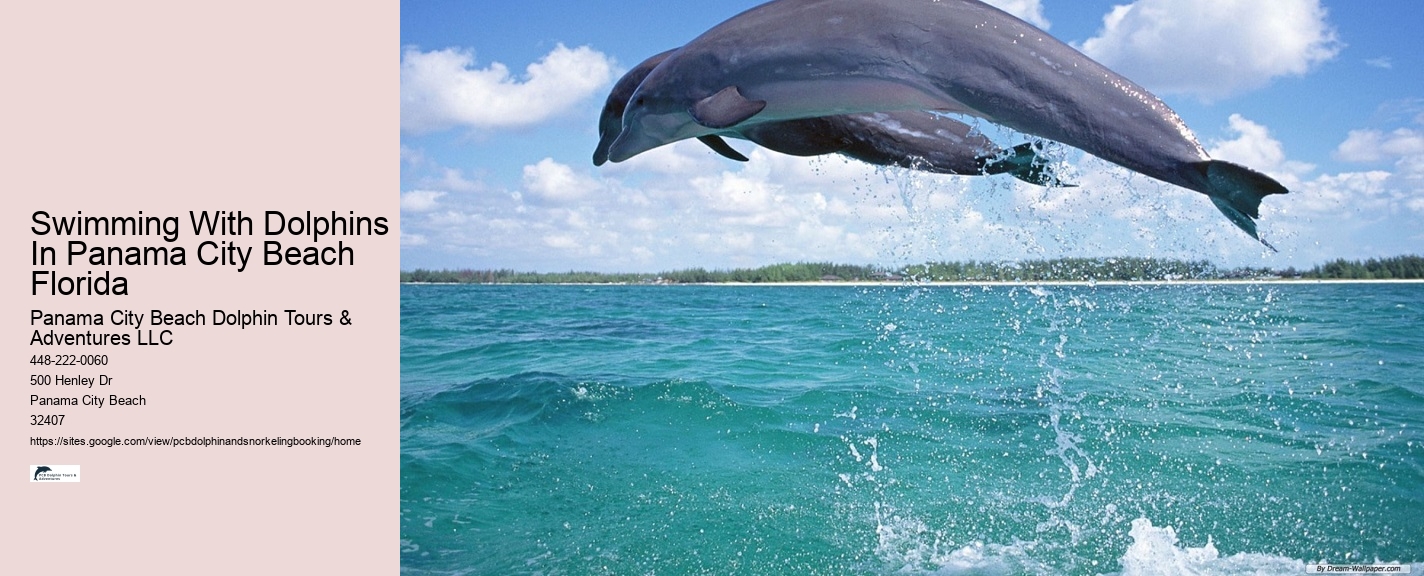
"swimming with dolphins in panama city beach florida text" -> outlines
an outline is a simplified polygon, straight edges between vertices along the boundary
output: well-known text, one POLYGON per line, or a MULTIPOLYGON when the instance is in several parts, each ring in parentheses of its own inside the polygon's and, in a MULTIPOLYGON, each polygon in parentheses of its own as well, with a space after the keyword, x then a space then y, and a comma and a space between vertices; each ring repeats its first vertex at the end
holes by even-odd
MULTIPOLYGON (((139 236, 160 237, 168 246, 105 245, 79 240, 68 240, 65 249, 67 266, 111 267, 116 266, 183 266, 188 264, 188 249, 175 243, 180 239, 180 217, 146 215, 141 210, 134 216, 86 216, 79 210, 73 215, 52 215, 45 210, 32 213, 32 233, 37 236, 139 236)), ((280 211, 267 210, 263 217, 265 236, 310 237, 312 244, 319 244, 324 236, 384 236, 391 231, 386 218, 357 215, 352 210, 346 215, 315 215, 310 211, 292 217, 280 211)), ((82 276, 62 276, 53 270, 36 270, 32 274, 31 295, 128 295, 128 278, 106 272, 97 277, 90 271, 82 276)), ((333 246, 285 246, 280 240, 265 240, 261 264, 269 266, 347 266, 355 264, 355 250, 340 240, 333 246)), ((219 211, 189 211, 188 217, 194 237, 255 236, 255 221, 241 211, 219 211)), ((206 239, 197 245, 195 261, 203 265, 234 266, 238 272, 244 272, 252 261, 254 246, 244 246, 235 241, 206 239)), ((31 247, 33 266, 55 266, 59 260, 56 248, 34 240, 31 247)))

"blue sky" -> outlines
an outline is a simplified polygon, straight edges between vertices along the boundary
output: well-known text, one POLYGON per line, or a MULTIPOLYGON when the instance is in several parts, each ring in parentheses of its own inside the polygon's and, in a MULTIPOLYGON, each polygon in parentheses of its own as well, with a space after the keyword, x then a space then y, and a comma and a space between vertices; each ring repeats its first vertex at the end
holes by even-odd
MULTIPOLYGON (((894 265, 934 260, 1011 260, 1073 256, 1144 256, 1203 259, 1230 266, 1307 266, 1338 257, 1363 258, 1424 252, 1424 41, 1418 31, 1424 4, 1416 0, 1117 0, 998 0, 991 2, 1045 29, 1155 92, 1181 115, 1212 155, 1266 171, 1293 191, 1265 199, 1260 228, 1281 251, 1272 254, 1232 227, 1201 194, 1151 181, 1062 146, 1051 154, 1080 187, 1048 190, 1001 177, 950 177, 887 171, 836 156, 796 159, 734 141, 752 160, 744 164, 724 160, 692 141, 667 146, 617 165, 592 166, 598 113, 613 81, 648 56, 679 45, 759 1, 403 1, 401 17, 401 267, 652 272, 691 267, 722 268, 807 260, 894 265)), ((983 127, 1002 144, 1017 144, 1023 137, 983 127)))

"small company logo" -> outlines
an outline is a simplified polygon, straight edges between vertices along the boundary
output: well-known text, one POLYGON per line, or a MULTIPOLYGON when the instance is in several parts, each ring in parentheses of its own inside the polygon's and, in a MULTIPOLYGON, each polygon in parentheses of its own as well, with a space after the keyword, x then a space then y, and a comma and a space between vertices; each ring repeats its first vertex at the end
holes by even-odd
POLYGON ((80 482, 80 465, 30 465, 30 482, 80 482))

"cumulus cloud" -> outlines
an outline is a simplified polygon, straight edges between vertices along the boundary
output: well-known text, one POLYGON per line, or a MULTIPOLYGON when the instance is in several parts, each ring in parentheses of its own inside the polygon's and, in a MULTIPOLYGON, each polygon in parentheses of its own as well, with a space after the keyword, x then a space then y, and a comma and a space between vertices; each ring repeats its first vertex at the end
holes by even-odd
POLYGON ((1213 158, 1237 163, 1274 176, 1288 186, 1293 181, 1314 169, 1312 165, 1288 159, 1283 143, 1271 136, 1269 129, 1238 114, 1232 114, 1228 121, 1228 131, 1236 137, 1226 140, 1218 140, 1210 143, 1208 153, 1213 158))
POLYGON ((1373 163, 1388 160, 1396 160, 1414 156, 1424 156, 1424 133, 1410 128, 1400 128, 1388 133, 1373 129, 1357 130, 1349 132, 1347 139, 1337 147, 1336 155, 1339 159, 1351 162, 1373 163))
POLYGON ((1365 217, 1373 219, 1399 206, 1394 204, 1389 183, 1392 176, 1388 171, 1347 172, 1323 175, 1302 184, 1297 191, 1298 195, 1292 199, 1292 209, 1302 213, 1319 216, 1338 216, 1362 211, 1365 217))
POLYGON ((414 190, 412 191, 402 192, 400 198, 400 209, 404 212, 427 212, 436 208, 438 199, 447 193, 442 191, 414 190))
POLYGON ((1049 29, 1050 23, 1044 16, 1040 0, 987 0, 987 3, 1045 30, 1049 29))
POLYGON ((577 200, 598 187, 599 183, 591 177, 575 172, 573 168, 547 157, 533 165, 528 165, 523 168, 523 188, 539 198, 554 203, 565 203, 577 200))
POLYGON ((567 110, 609 84, 613 77, 614 65, 609 57, 587 46, 570 49, 560 44, 540 60, 528 66, 522 78, 516 78, 504 64, 496 62, 482 68, 475 68, 475 57, 471 51, 452 48, 427 52, 410 47, 403 53, 400 72, 401 94, 401 127, 403 131, 418 133, 435 131, 460 126, 481 129, 511 128, 535 124, 567 110))
POLYGON ((577 238, 568 234, 552 234, 543 237, 542 241, 545 247, 561 250, 573 250, 580 249, 582 246, 577 238))
POLYGON ((457 192, 476 192, 480 191, 484 188, 484 184, 477 180, 472 180, 466 177, 464 173, 460 170, 451 168, 444 168, 441 173, 438 179, 432 179, 430 182, 440 189, 457 192))
POLYGON ((1319 0, 1139 0, 1115 7, 1104 19, 1103 28, 1080 47, 1086 54, 1156 92, 1190 94, 1209 101, 1263 87, 1276 77, 1302 75, 1338 54, 1341 46, 1319 0))
POLYGON ((1398 128, 1389 132, 1373 129, 1351 131, 1344 142, 1337 147, 1336 157, 1345 161, 1363 163, 1391 162, 1394 168, 1388 183, 1393 190, 1393 197, 1405 207, 1414 212, 1424 213, 1424 131, 1411 128, 1398 128))
POLYGON ((420 150, 407 147, 403 142, 400 146, 400 157, 402 162, 417 166, 421 165, 427 162, 424 153, 420 150))

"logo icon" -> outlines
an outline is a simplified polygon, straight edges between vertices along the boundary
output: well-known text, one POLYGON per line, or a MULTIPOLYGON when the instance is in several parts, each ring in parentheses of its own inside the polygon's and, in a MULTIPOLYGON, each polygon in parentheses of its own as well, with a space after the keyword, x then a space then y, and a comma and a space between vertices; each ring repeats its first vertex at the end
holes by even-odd
POLYGON ((80 465, 30 465, 31 482, 80 482, 80 465))

